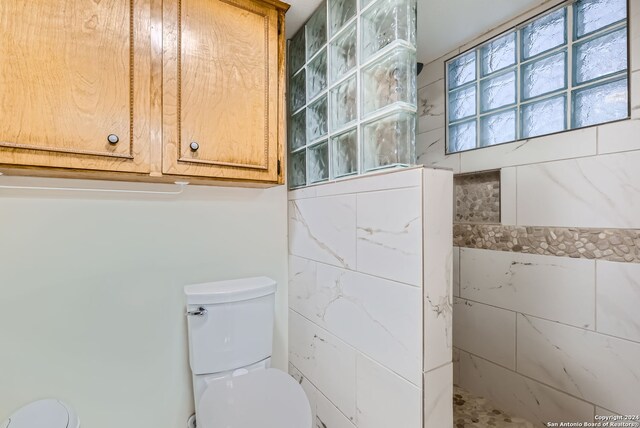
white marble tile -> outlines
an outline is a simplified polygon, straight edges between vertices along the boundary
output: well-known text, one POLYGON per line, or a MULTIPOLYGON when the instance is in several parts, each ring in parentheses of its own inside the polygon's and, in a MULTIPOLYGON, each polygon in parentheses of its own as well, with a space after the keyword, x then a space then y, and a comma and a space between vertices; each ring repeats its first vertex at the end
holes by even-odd
POLYGON ((415 166, 413 167, 388 169, 360 176, 345 179, 317 186, 316 193, 318 197, 325 196, 332 196, 344 194, 358 193, 387 190, 420 186, 422 178, 422 167, 415 166))
MULTIPOLYGON (((631 73, 631 95, 630 93, 631 101, 631 119, 640 119, 640 70, 631 73)), ((636 49, 638 52, 640 49, 636 49)))
POLYGON ((597 150, 596 128, 592 127, 559 134, 544 136, 512 143, 503 144, 472 151, 460 153, 460 172, 471 172, 495 169, 511 166, 522 165, 564 159, 576 158, 586 156, 595 155, 597 150))
POLYGON ((312 415, 312 421, 316 421, 316 410, 317 396, 319 393, 317 389, 293 364, 289 363, 288 366, 288 372, 301 386, 304 391, 309 403, 312 415))
POLYGON ((628 120, 602 125, 598 127, 598 153, 603 154, 627 151, 640 149, 640 138, 637 137, 640 133, 640 120, 628 120))
POLYGON ((461 270, 461 297, 503 308, 584 328, 595 329, 595 261, 592 260, 467 248, 461 248, 460 262, 461 270))
POLYGON ((292 310, 289 310, 289 361, 339 409, 349 418, 354 418, 356 413, 356 351, 335 337, 292 310))
POLYGON ((578 227, 640 228, 640 167, 640 151, 605 155, 519 167, 517 172, 518 190, 518 223, 522 225, 534 225, 578 227))
POLYGON ((292 308, 347 343, 415 384, 420 385, 422 377, 422 330, 420 326, 422 321, 421 294, 420 288, 322 264, 318 264, 291 256, 290 263, 289 301, 292 308))
POLYGON ((597 296, 596 300, 597 304, 597 331, 635 341, 640 343, 640 264, 634 263, 623 263, 603 261, 597 261, 597 275, 596 284, 597 296))
POLYGON ((445 155, 445 128, 434 129, 417 135, 416 140, 416 151, 417 163, 429 167, 445 168, 453 170, 454 174, 460 172, 460 153, 445 155))
POLYGON ((637 414, 640 401, 640 344, 561 324, 518 314, 518 351, 517 362, 518 372, 592 403, 623 414, 637 414))
POLYGON ((456 49, 456 50, 442 57, 428 63, 424 65, 422 72, 418 75, 417 80, 417 87, 421 88, 429 84, 431 84, 439 80, 444 81, 444 72, 445 68, 444 63, 445 59, 449 57, 454 56, 460 51, 456 49))
POLYGON ((633 1, 629 1, 629 35, 631 50, 630 54, 631 60, 630 65, 630 69, 635 71, 640 70, 640 3, 633 1))
POLYGON ((289 251, 292 254, 341 267, 356 268, 356 238, 355 234, 356 220, 356 200, 355 195, 346 195, 333 197, 300 199, 289 202, 289 251))
POLYGON ((454 347, 453 350, 452 357, 453 355, 453 381, 454 385, 459 385, 460 383, 460 352, 459 348, 454 347))
POLYGON ((314 423, 313 428, 356 428, 356 425, 327 399, 322 393, 318 393, 316 408, 316 415, 314 419, 314 423))
POLYGON ((516 313, 498 308, 457 298, 454 298, 453 334, 454 346, 489 360, 505 367, 515 370, 516 355, 516 313))
POLYGON ((421 414, 422 390, 404 379, 368 358, 359 354, 357 360, 357 428, 387 428, 391 427, 414 428, 421 428, 421 414))
POLYGON ((357 194, 357 271, 416 286, 421 286, 422 278, 422 264, 421 255, 422 233, 421 188, 412 188, 357 194))
POLYGON ((452 364, 450 363, 424 374, 424 421, 423 428, 436 428, 449 427, 453 426, 453 407, 452 403, 453 389, 453 383, 452 364))
POLYGON ((424 301, 424 370, 429 371, 444 364, 451 362, 452 334, 452 283, 453 249, 452 245, 453 175, 450 171, 429 169, 425 169, 424 173, 423 196, 423 237, 424 301))
POLYGON ((291 200, 307 198, 311 198, 316 196, 316 191, 318 186, 312 186, 291 190, 288 193, 288 200, 291 200))
POLYGON ((445 127, 445 84, 444 80, 439 80, 422 88, 418 92, 418 133, 422 133, 436 129, 445 127))
POLYGON ((542 384, 480 358, 461 351, 460 356, 460 386, 475 394, 485 398, 498 408, 511 413, 515 416, 524 418, 539 426, 545 426, 548 421, 560 422, 593 421, 593 405, 548 387, 542 384))
POLYGON ((456 297, 460 297, 460 255, 461 247, 453 247, 453 295, 456 297))
POLYGON ((517 167, 510 167, 500 169, 500 207, 501 211, 500 218, 500 223, 504 225, 517 225, 517 220, 516 214, 517 212, 517 195, 516 191, 517 187, 517 167))

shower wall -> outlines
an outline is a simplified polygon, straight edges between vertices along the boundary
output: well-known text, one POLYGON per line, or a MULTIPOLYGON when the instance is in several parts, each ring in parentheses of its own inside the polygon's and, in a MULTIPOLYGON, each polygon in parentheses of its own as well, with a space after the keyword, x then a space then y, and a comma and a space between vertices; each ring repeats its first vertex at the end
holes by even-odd
POLYGON ((451 223, 452 172, 443 170, 411 168, 390 171, 296 190, 289 193, 289 322, 290 372, 301 384, 309 397, 314 415, 314 427, 343 428, 439 428, 452 425, 451 288, 452 240, 451 223))
POLYGON ((444 61, 560 2, 554 1, 526 13, 428 65, 419 77, 419 130, 417 144, 418 162, 428 166, 449 167, 459 174, 496 171, 482 177, 466 176, 465 183, 485 183, 484 202, 477 205, 474 217, 465 214, 464 192, 459 192, 457 203, 463 209, 454 221, 454 381, 461 386, 492 401, 496 405, 545 427, 547 421, 593 421, 594 415, 613 414, 637 414, 640 409, 640 265, 640 115, 640 2, 629 1, 631 116, 628 120, 445 156, 445 98, 444 61), (499 189, 499 206, 495 204, 495 188, 499 189))

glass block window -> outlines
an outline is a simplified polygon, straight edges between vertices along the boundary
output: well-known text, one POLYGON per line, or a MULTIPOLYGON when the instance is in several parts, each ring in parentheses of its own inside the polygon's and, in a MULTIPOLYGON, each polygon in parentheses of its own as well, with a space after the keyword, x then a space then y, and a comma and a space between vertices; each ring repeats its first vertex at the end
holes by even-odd
POLYGON ((447 126, 447 153, 459 152, 629 118, 627 0, 577 0, 553 9, 446 62, 447 126))
POLYGON ((288 56, 289 93, 288 181, 290 189, 389 167, 415 164, 415 135, 417 102, 416 75, 416 0, 326 0, 313 14, 300 31, 289 42, 288 56))

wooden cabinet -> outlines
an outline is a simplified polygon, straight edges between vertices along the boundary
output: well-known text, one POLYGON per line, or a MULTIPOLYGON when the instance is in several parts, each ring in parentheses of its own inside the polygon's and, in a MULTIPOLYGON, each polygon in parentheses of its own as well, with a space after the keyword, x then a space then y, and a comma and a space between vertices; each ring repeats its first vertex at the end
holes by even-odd
POLYGON ((164 132, 163 173, 171 174, 278 181, 277 173, 279 129, 278 93, 279 89, 278 63, 279 19, 278 10, 269 4, 250 0, 183 0, 178 2, 165 3, 164 26, 165 55, 164 60, 163 114, 164 132))
POLYGON ((16 172, 25 167, 40 175, 163 181, 175 181, 179 177, 198 183, 226 180, 273 184, 283 183, 282 159, 284 139, 284 14, 289 6, 276 0, 103 0, 98 2, 79 0, 0 1, 0 171, 16 172))
POLYGON ((0 1, 0 163, 21 166, 36 166, 136 172, 149 172, 148 106, 149 102, 149 53, 148 8, 129 0, 106 0, 99 2, 75 0, 37 0, 33 1, 0 1))

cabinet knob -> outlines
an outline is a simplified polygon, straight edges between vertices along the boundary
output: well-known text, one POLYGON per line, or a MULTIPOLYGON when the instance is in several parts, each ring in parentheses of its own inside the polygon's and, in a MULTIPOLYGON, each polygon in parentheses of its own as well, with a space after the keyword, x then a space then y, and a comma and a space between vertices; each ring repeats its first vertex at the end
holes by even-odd
POLYGON ((111 135, 108 135, 107 139, 110 144, 116 144, 119 142, 119 138, 118 136, 114 134, 109 134, 111 135))
POLYGON ((196 151, 199 149, 199 144, 196 142, 192 142, 191 141, 190 146, 191 151, 195 152, 196 151))

